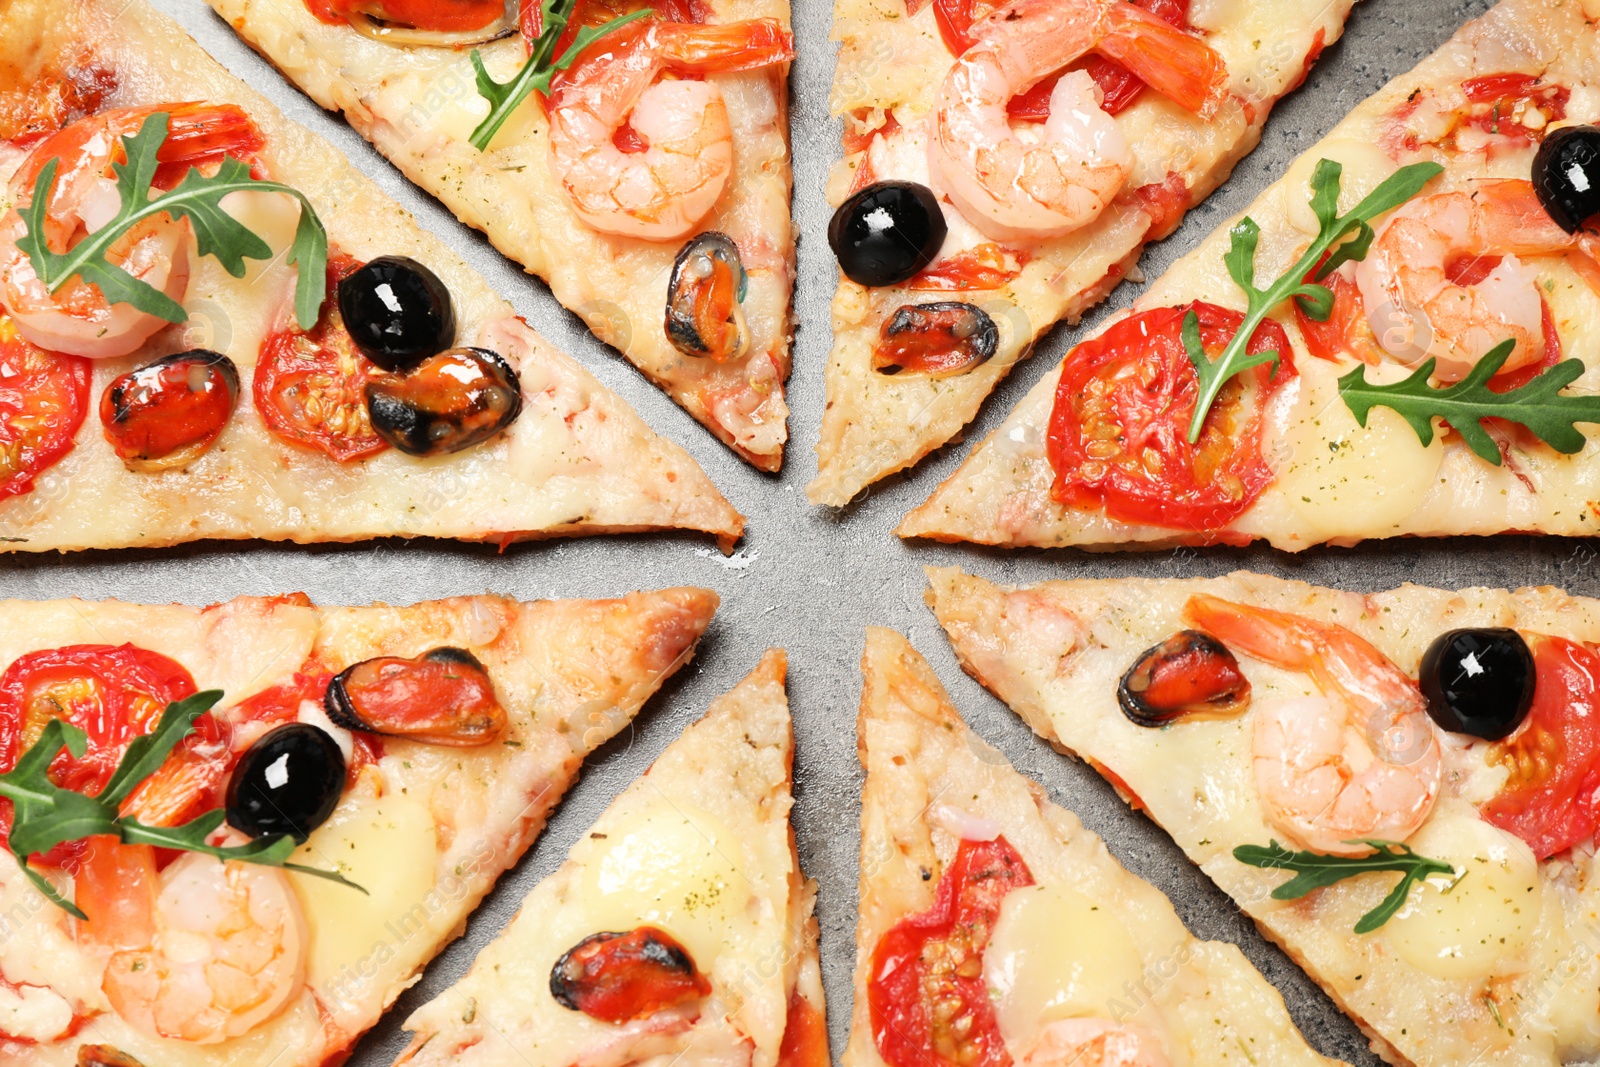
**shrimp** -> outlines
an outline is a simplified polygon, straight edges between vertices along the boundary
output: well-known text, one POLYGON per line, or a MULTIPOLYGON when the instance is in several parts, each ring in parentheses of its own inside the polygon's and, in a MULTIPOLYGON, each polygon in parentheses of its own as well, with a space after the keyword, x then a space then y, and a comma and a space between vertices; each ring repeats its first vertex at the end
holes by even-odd
POLYGON ((1501 372, 1537 365, 1544 357, 1543 310, 1534 270, 1517 256, 1575 253, 1587 260, 1578 267, 1593 286, 1594 235, 1568 235, 1541 208, 1530 181, 1511 179, 1475 182, 1470 190, 1441 193, 1413 200, 1397 210, 1377 236, 1366 259, 1355 267, 1356 280, 1375 339, 1386 354, 1409 366, 1431 356, 1437 360, 1435 374, 1443 382, 1465 377, 1488 350, 1509 338, 1516 343, 1501 372), (1461 284, 1453 278, 1452 267, 1464 258, 1501 255, 1498 265, 1476 284, 1461 284))
MULTIPOLYGON (((109 222, 120 209, 120 196, 110 166, 122 158, 121 137, 135 133, 149 115, 166 110, 171 116, 168 138, 159 153, 158 185, 177 181, 195 162, 218 159, 223 151, 258 148, 262 142, 251 120, 238 107, 176 104, 162 107, 121 108, 86 117, 52 134, 36 146, 12 177, 7 190, 11 208, 0 220, 0 302, 24 338, 44 349, 92 358, 112 358, 131 354, 168 322, 129 304, 109 302, 98 286, 76 276, 54 293, 38 278, 31 260, 17 245, 27 231, 20 211, 31 203, 36 180, 47 161, 59 161, 45 217, 43 237, 51 251, 64 254, 80 239, 109 222)), ((108 251, 106 260, 173 299, 182 301, 190 275, 189 222, 160 215, 137 224, 108 251)))
POLYGON ((775 19, 765 18, 720 25, 700 25, 644 19, 611 33, 585 51, 571 68, 554 79, 550 96, 552 168, 577 215, 600 232, 655 241, 673 240, 689 234, 719 201, 733 170, 733 139, 727 111, 720 89, 696 76, 656 80, 664 72, 690 76, 749 70, 789 61, 793 56, 792 37, 775 19))
POLYGON ((1036 1042, 1017 1061, 1019 1067, 1168 1067, 1169 1061, 1155 1036, 1142 1028, 1129 1024, 1120 1024, 1108 1019, 1080 1017, 1058 1020, 1046 1025, 1036 1042))
POLYGON ((1306 848, 1334 855, 1364 855, 1371 851, 1365 840, 1403 841, 1419 828, 1434 806, 1442 781, 1442 754, 1417 684, 1372 645, 1348 629, 1268 609, 1246 606, 1199 594, 1184 607, 1187 621, 1233 648, 1278 667, 1308 673, 1322 696, 1261 701, 1257 706, 1253 742, 1253 763, 1257 788, 1269 822, 1306 848))
POLYGON ((1226 74, 1222 59, 1206 43, 1123 0, 1010 0, 971 29, 975 44, 958 59, 939 90, 929 142, 929 166, 935 185, 971 223, 998 240, 1027 240, 1062 236, 1093 222, 1123 186, 1134 161, 1118 123, 1100 107, 1101 93, 1087 73, 1075 70, 1060 78, 1052 93, 1048 118, 1039 137, 1021 134, 1008 122, 1008 101, 1091 51, 1099 51, 1127 66, 1159 92, 1204 117, 1213 111, 1226 74))
POLYGON ((97 838, 76 875, 75 902, 88 916, 81 929, 82 939, 108 953, 101 986, 116 1013, 133 1028, 152 1036, 209 1045, 242 1035, 279 1013, 304 987, 308 932, 293 888, 283 871, 187 852, 158 874, 151 846, 118 844, 115 839, 97 838))

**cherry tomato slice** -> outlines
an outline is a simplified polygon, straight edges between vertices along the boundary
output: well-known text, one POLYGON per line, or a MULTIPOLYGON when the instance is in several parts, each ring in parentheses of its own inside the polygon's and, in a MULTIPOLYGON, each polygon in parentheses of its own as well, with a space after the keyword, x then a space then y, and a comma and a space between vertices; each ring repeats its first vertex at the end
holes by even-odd
POLYGON ((1130 316, 1073 350, 1063 366, 1050 423, 1047 452, 1057 475, 1052 494, 1059 502, 1075 508, 1102 508, 1114 520, 1196 531, 1217 530, 1242 514, 1274 477, 1261 452, 1263 410, 1270 397, 1297 373, 1283 328, 1270 319, 1257 328, 1246 349, 1251 353, 1278 351, 1277 369, 1270 362, 1228 380, 1207 415, 1199 442, 1191 445, 1186 437, 1198 395, 1198 380, 1180 339, 1185 314, 1195 311, 1205 352, 1214 360, 1243 322, 1242 314, 1200 301, 1183 307, 1155 309, 1130 316))
POLYGON ((970 291, 999 289, 1019 275, 1031 258, 1030 252, 1020 250, 1008 250, 992 241, 965 250, 942 260, 913 277, 905 286, 912 291, 970 291))
POLYGON ((830 1059, 826 1021, 822 1013, 797 989, 791 994, 784 1032, 779 1052, 777 1067, 828 1067, 830 1059))
POLYGON ((1468 100, 1479 106, 1468 123, 1492 135, 1518 136, 1530 140, 1538 140, 1547 125, 1564 119, 1571 93, 1568 88, 1525 73, 1499 73, 1470 78, 1462 82, 1462 89, 1468 100), (1526 127, 1515 119, 1516 106, 1523 101, 1544 113, 1544 120, 1536 130, 1526 127))
POLYGON ((318 321, 308 333, 293 323, 272 333, 263 343, 255 370, 252 388, 254 402, 269 430, 281 440, 319 452, 341 463, 376 455, 390 446, 371 427, 365 400, 365 383, 384 372, 357 350, 338 312, 337 283, 363 265, 353 258, 339 253, 328 260, 326 292, 318 321))
POLYGON ((874 948, 868 994, 871 1027, 878 1052, 891 1067, 1009 1067, 1010 1063, 979 964, 1004 898, 1012 889, 1034 884, 1025 861, 1002 836, 989 842, 963 840, 937 886, 934 904, 926 911, 903 920, 885 933, 874 948))
POLYGON ((1511 737, 1495 746, 1493 758, 1507 767, 1511 774, 1499 793, 1480 809, 1488 822, 1521 838, 1541 861, 1593 836, 1600 825, 1600 679, 1600 655, 1581 644, 1552 636, 1525 634, 1535 656, 1536 691, 1527 720, 1511 737))
POLYGON ((82 357, 48 352, 23 339, 10 318, 0 314, 0 499, 30 492, 37 477, 72 450, 76 435, 88 411, 92 374, 90 362, 82 357))

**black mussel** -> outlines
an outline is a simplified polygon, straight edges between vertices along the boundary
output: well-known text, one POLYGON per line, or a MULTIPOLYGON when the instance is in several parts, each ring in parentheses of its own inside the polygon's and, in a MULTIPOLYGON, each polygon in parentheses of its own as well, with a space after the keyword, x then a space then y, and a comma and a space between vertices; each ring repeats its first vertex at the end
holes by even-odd
POLYGON ((374 377, 366 383, 365 391, 368 414, 374 431, 398 450, 414 456, 440 455, 461 451, 491 438, 517 419, 523 405, 518 374, 505 359, 496 353, 482 348, 455 348, 432 356, 407 373, 374 377))
POLYGON ((389 371, 407 370, 455 344, 456 321, 452 298, 446 286, 429 267, 404 256, 382 256, 368 262, 338 282, 338 305, 345 326, 357 348, 375 364, 389 371))
POLYGON ((236 763, 227 791, 225 809, 227 824, 253 837, 288 834, 301 843, 333 813, 342 793, 346 776, 346 761, 337 742, 325 731, 313 725, 295 722, 276 727, 253 742, 236 763))
POLYGON ((871 287, 892 286, 908 280, 934 261, 946 237, 947 225, 936 195, 924 185, 903 181, 884 181, 868 186, 848 198, 831 217, 828 234, 830 246, 847 278, 861 285, 871 287))
POLYGON ((326 713, 335 724, 353 730, 400 737, 431 744, 459 747, 481 745, 497 740, 507 727, 507 716, 497 699, 486 668, 473 654, 459 648, 439 647, 415 658, 381 657, 356 663, 336 676, 329 685, 324 700, 326 713))
POLYGON ((113 1046, 104 1044, 86 1044, 79 1047, 76 1062, 78 1067, 145 1067, 142 1063, 131 1055, 113 1046))
POLYGON ((598 933, 584 939, 558 959, 551 971, 550 990, 554 999, 565 1007, 605 1022, 618 1025, 648 1017, 708 995, 711 985, 699 971, 686 949, 663 930, 646 926, 624 933, 598 933))
POLYGON ((1499 741, 1516 730, 1529 714, 1536 690, 1537 673, 1532 652, 1523 637, 1511 628, 1454 629, 1433 640, 1422 657, 1418 681, 1432 719, 1446 731, 1499 741))
POLYGON ((1600 212, 1600 126, 1571 126, 1558 129, 1545 136, 1533 161, 1532 180, 1538 199, 1552 219, 1568 233, 1574 233, 1588 220, 1600 212))
POLYGON ((747 351, 750 338, 741 305, 748 282, 736 244, 723 233, 708 230, 687 241, 676 258, 670 278, 666 302, 665 331, 674 348, 688 356, 722 361, 739 357, 747 351))
POLYGON ((1251 688, 1232 652, 1216 639, 1197 630, 1182 630, 1141 654, 1123 676, 1117 690, 1118 703, 1126 716, 1135 724, 1148 727, 1161 727, 1187 717, 1219 717, 1243 712, 1249 703, 1251 688))
POLYGON ((132 469, 153 471, 183 467, 203 454, 222 433, 236 405, 241 385, 237 369, 230 357, 207 349, 195 349, 170 355, 114 378, 102 395, 99 410, 104 435, 118 456, 132 469))
POLYGON ((994 356, 999 345, 999 331, 993 319, 980 308, 959 301, 902 305, 885 321, 873 353, 873 368, 883 374, 913 373, 933 377, 951 376, 971 370, 994 356))

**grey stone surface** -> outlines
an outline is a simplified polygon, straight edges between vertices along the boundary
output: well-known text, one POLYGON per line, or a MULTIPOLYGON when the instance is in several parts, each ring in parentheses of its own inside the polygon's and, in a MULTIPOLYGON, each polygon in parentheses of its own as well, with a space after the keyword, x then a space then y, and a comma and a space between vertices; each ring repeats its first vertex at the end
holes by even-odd
MULTIPOLYGON (((677 584, 709 585, 724 604, 694 663, 668 684, 627 733, 596 755, 523 864, 508 874, 469 923, 465 937, 448 948, 360 1046, 354 1067, 387 1065, 403 1045, 405 1014, 466 971, 478 949, 503 928, 528 890, 556 867, 595 816, 716 696, 736 683, 769 645, 787 647, 798 742, 795 822, 804 866, 819 881, 824 964, 835 1053, 843 1047, 851 1001, 859 781, 854 732, 864 625, 899 628, 927 656, 975 729, 1105 839, 1121 862, 1168 893, 1194 934, 1237 943, 1280 990, 1309 1041, 1323 1052, 1357 1064, 1376 1063, 1355 1027, 1146 819, 1128 810, 1093 771, 1055 754, 1000 703, 963 674, 922 598, 922 566, 955 564, 994 580, 1020 583, 1066 576, 1189 576, 1247 569, 1369 592, 1410 581, 1444 586, 1558 584, 1577 592, 1600 592, 1588 543, 1522 538, 1376 544, 1290 556, 1264 549, 1142 554, 1010 553, 900 542, 889 531, 959 463, 968 446, 954 444, 839 513, 808 506, 802 487, 814 475, 835 268, 826 243, 824 179, 839 150, 839 128, 826 109, 834 52, 826 0, 793 0, 798 56, 793 76, 794 206, 801 236, 789 462, 781 477, 765 477, 740 462, 556 303, 548 291, 407 181, 338 118, 322 112, 239 40, 198 0, 158 0, 222 63, 351 156, 362 170, 489 278, 546 337, 575 355, 660 431, 684 444, 751 523, 740 553, 726 560, 703 540, 673 536, 604 538, 516 546, 508 551, 438 542, 387 542, 323 547, 213 544, 168 551, 0 559, 0 596, 35 598, 70 596, 204 604, 239 595, 305 590, 318 603, 396 602, 487 591, 523 598, 604 596, 677 584)), ((1327 50, 1303 88, 1276 107, 1260 146, 1175 234, 1147 252, 1142 267, 1151 278, 1250 200, 1351 107, 1424 56, 1489 4, 1484 0, 1367 0, 1356 7, 1343 40, 1327 50)), ((979 439, 1058 361, 1080 330, 1059 327, 997 392, 967 435, 979 439)), ((1082 328, 1135 298, 1140 287, 1126 283, 1082 328)))

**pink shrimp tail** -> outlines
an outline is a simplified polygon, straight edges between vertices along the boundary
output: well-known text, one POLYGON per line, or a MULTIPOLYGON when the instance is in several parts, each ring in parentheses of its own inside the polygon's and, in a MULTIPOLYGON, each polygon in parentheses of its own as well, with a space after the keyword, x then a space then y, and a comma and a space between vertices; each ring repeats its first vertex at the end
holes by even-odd
POLYGON ((682 73, 705 74, 746 71, 792 60, 794 56, 792 35, 774 18, 761 18, 719 25, 651 22, 649 32, 669 67, 682 73))
POLYGON ((1212 115, 1226 94, 1227 72, 1223 58, 1198 36, 1173 26, 1162 19, 1124 0, 1116 0, 1107 13, 1108 32, 1097 45, 1098 52, 1122 64, 1161 94, 1187 110, 1203 117, 1212 115))
POLYGON ((1318 659, 1318 634, 1306 621, 1295 616, 1269 609, 1243 605, 1205 594, 1197 594, 1189 599, 1184 608, 1184 617, 1189 624, 1216 638, 1229 647, 1261 660, 1290 669, 1308 670, 1318 659))

